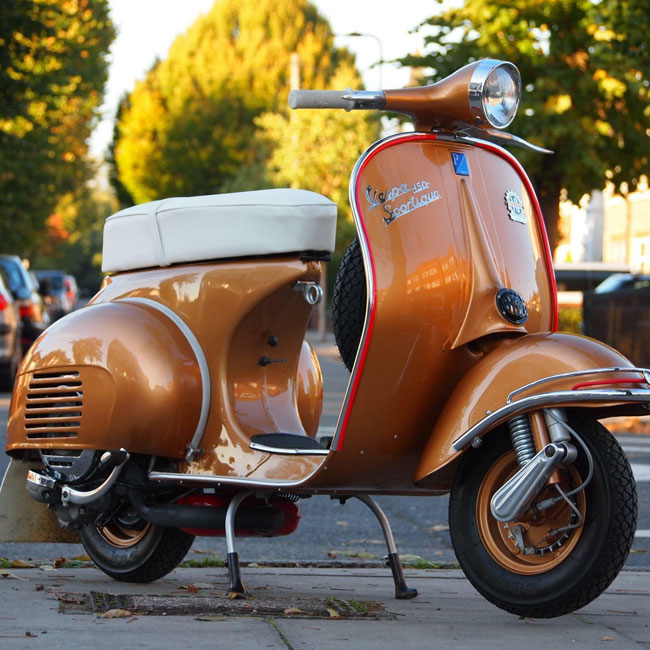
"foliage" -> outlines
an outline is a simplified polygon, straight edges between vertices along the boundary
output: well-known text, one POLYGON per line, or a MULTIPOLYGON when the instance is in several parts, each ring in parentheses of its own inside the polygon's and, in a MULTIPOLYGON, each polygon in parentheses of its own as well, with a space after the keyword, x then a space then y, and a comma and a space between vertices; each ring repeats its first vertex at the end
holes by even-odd
POLYGON ((505 3, 488 0, 466 0, 463 6, 446 10, 426 21, 428 54, 403 58, 403 64, 432 68, 429 80, 439 79, 472 60, 487 57, 512 61, 520 70, 525 90, 518 117, 511 128, 518 135, 556 151, 554 156, 520 153, 540 196, 552 245, 556 239, 559 197, 563 188, 569 198, 577 202, 583 194, 604 185, 605 177, 618 184, 625 181, 634 187, 643 173, 647 173, 650 154, 650 101, 650 48, 646 40, 650 27, 650 14, 645 0, 514 0, 505 3))
POLYGON ((578 308, 560 307, 559 312, 558 331, 565 332, 570 332, 578 334, 583 334, 582 321, 582 309, 578 308))
POLYGON ((0 5, 0 172, 0 250, 26 255, 36 249, 46 221, 59 197, 83 184, 89 175, 86 143, 100 103, 107 74, 106 53, 116 33, 108 14, 108 0, 4 0, 0 5))
POLYGON ((54 211, 47 221, 47 232, 39 250, 32 255, 31 267, 35 269, 62 269, 75 276, 81 292, 91 295, 98 290, 102 280, 101 263, 103 228, 105 218, 118 209, 117 200, 108 193, 92 189, 85 184, 74 193, 69 193, 61 197, 54 211))
POLYGON ((303 87, 323 89, 340 65, 352 62, 348 51, 333 48, 333 33, 327 22, 307 0, 219 0, 208 14, 199 18, 188 31, 173 43, 167 59, 156 64, 128 97, 120 118, 114 152, 119 178, 135 201, 142 202, 167 196, 200 194, 262 186, 265 181, 251 177, 251 169, 263 175, 265 151, 261 151, 255 135, 254 119, 263 113, 285 110, 289 88, 290 54, 296 51, 300 56, 303 87))

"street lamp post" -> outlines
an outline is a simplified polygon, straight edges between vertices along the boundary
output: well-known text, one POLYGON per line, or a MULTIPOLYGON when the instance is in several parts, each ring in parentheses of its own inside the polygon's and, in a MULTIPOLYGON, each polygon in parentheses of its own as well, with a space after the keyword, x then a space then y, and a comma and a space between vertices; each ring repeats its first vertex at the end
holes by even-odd
POLYGON ((376 35, 368 33, 359 33, 361 32, 353 32, 338 34, 335 36, 346 37, 358 37, 371 38, 375 40, 378 45, 379 49, 378 74, 379 82, 379 86, 377 90, 382 90, 383 88, 382 70, 384 58, 383 55, 383 46, 382 42, 376 35))

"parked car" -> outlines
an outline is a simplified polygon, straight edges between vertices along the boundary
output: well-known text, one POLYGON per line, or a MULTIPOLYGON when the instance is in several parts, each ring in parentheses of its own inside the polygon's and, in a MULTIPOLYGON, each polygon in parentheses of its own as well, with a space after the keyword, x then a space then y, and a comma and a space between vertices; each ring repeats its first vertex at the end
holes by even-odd
POLYGON ((650 275, 626 273, 616 273, 611 275, 595 288, 595 293, 609 293, 622 290, 634 289, 633 290, 650 288, 650 275))
POLYGON ((44 306, 44 302, 38 291, 38 285, 23 265, 19 257, 12 255, 0 255, 0 269, 5 285, 10 291, 17 306, 22 325, 22 332, 21 341, 23 354, 49 325, 51 321, 50 317, 44 306))
POLYGON ((5 285, 0 273, 0 391, 7 392, 12 390, 17 370, 22 358, 22 347, 21 342, 22 324, 18 310, 10 291, 5 285))
POLYGON ((73 310, 76 306, 78 301, 79 293, 77 284, 76 279, 73 275, 66 274, 64 280, 69 302, 73 310))
POLYGON ((68 291, 69 282, 66 282, 66 278, 71 277, 61 270, 34 270, 33 272, 37 279, 39 284, 39 292, 43 298, 46 306, 50 315, 51 320, 54 321, 71 312, 74 307, 72 296, 68 291))

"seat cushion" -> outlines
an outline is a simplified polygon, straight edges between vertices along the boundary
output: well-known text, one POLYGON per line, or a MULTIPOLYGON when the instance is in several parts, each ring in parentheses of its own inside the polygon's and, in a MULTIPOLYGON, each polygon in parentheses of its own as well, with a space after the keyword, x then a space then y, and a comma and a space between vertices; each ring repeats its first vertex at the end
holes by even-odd
POLYGON ((107 273, 212 259, 309 251, 332 251, 334 247, 337 205, 320 194, 303 190, 285 189, 273 189, 247 192, 180 198, 171 198, 133 206, 106 218, 104 229, 102 270, 107 273))

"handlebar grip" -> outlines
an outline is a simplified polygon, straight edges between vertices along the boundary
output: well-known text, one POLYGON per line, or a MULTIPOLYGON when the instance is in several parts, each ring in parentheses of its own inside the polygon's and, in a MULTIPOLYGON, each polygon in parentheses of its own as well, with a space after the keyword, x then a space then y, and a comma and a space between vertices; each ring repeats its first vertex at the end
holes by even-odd
POLYGON ((355 101, 343 99, 343 96, 351 93, 351 89, 341 90, 299 90, 295 89, 290 91, 289 98, 289 104, 292 109, 304 109, 308 108, 321 109, 342 109, 349 111, 355 107, 355 101))

